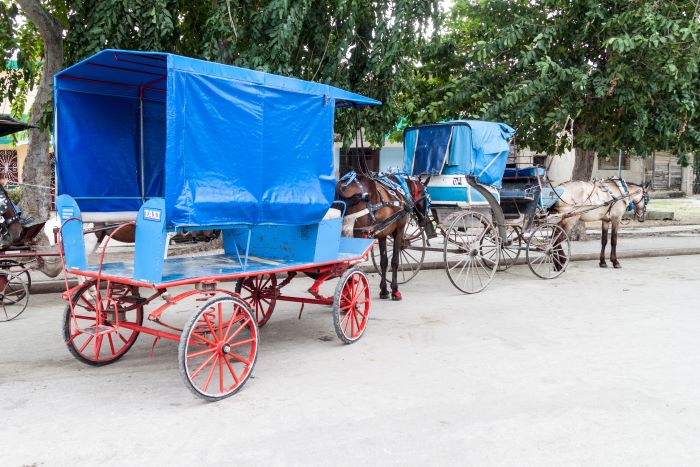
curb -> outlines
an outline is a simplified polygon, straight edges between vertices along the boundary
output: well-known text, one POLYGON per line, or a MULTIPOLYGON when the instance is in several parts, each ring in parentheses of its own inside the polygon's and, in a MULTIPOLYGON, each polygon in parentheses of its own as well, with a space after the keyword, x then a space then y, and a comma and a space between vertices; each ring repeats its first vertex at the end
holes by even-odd
MULTIPOLYGON (((618 252, 618 258, 667 257, 673 256, 700 255, 700 248, 675 248, 673 249, 641 250, 628 250, 618 252)), ((65 291, 65 280, 50 279, 42 281, 33 281, 30 292, 34 294, 59 293, 65 291)), ((600 257, 598 253, 573 253, 570 261, 591 261, 596 260, 600 257)), ((444 269, 444 263, 440 262, 432 261, 423 263, 420 270, 425 270, 444 269)), ((376 272, 374 266, 369 262, 359 268, 364 272, 369 273, 376 272)), ((522 254, 515 263, 518 265, 526 264, 526 258, 522 254)), ((68 284, 72 287, 78 284, 76 279, 70 279, 68 284)))
MULTIPOLYGON (((617 257, 621 259, 652 257, 663 257, 693 255, 700 255, 700 248, 675 248, 673 249, 660 249, 651 251, 647 250, 633 250, 619 251, 617 257)), ((599 259, 599 253, 573 253, 571 256, 571 261, 593 261, 599 259)), ((432 262, 423 262, 420 270, 444 269, 444 262, 430 261, 432 262)), ((373 265, 364 265, 360 267, 363 272, 372 273, 376 271, 373 265)), ((517 265, 525 265, 527 262, 524 253, 520 255, 515 263, 517 265)))

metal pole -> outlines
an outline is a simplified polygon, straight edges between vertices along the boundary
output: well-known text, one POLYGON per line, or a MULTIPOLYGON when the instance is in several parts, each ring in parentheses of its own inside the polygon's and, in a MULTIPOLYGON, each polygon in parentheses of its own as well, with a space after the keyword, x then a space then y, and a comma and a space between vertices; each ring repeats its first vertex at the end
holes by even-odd
POLYGON ((619 149, 618 164, 618 178, 623 178, 621 177, 622 163, 622 151, 623 150, 619 149))
POLYGON ((140 190, 142 202, 143 204, 145 201, 145 192, 144 147, 144 117, 143 115, 144 111, 143 88, 141 88, 139 95, 140 100, 139 109, 140 114, 139 117, 139 137, 140 141, 139 152, 140 174, 140 190))

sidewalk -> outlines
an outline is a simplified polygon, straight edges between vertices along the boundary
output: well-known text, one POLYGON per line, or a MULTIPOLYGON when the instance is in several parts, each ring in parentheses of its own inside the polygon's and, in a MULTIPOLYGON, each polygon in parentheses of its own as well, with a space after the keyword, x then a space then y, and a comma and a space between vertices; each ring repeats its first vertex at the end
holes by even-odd
MULTIPOLYGON (((700 225, 680 225, 641 227, 636 223, 634 227, 628 227, 621 230, 617 249, 619 259, 646 257, 663 257, 700 254, 700 225)), ((600 252, 600 229, 590 229, 586 232, 594 238, 590 240, 571 243, 571 261, 580 261, 597 260, 600 252)), ((32 271, 32 293, 56 293, 65 290, 65 283, 63 277, 49 278, 37 271, 32 271)), ((116 242, 109 246, 106 261, 133 261, 133 246, 116 242)), ((170 246, 170 256, 186 254, 194 256, 221 253, 221 250, 200 251, 192 252, 192 245, 181 244, 170 246)), ((444 266, 441 252, 426 252, 422 269, 440 269, 444 266)), ((375 272, 371 260, 362 267, 366 272, 375 272)), ((434 239, 430 245, 434 247, 442 247, 442 239, 434 239)), ((523 250, 516 264, 525 264, 525 254, 523 250)), ((95 263, 100 260, 98 254, 91 254, 90 263, 95 263)), ((609 258, 610 245, 608 241, 605 258, 609 258)), ((75 279, 70 279, 70 285, 76 284, 75 279)))

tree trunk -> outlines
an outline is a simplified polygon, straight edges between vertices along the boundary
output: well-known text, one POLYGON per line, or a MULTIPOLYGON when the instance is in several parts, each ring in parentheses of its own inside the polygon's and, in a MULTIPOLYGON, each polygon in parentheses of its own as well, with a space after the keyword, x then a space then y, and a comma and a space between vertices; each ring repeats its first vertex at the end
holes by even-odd
POLYGON ((30 112, 30 123, 37 127, 29 130, 29 139, 27 155, 23 165, 22 177, 23 185, 22 198, 20 204, 24 216, 33 216, 36 222, 42 222, 48 219, 50 214, 50 200, 54 195, 50 188, 51 182, 51 166, 49 154, 50 144, 50 124, 45 128, 38 128, 40 121, 46 106, 52 101, 53 89, 53 76, 63 68, 63 45, 62 28, 59 22, 43 8, 39 0, 17 0, 24 14, 36 27, 44 42, 44 59, 41 78, 37 90, 36 96, 30 112))
MULTIPOLYGON (((574 167, 572 173, 572 180, 591 181, 593 166, 595 158, 595 152, 590 150, 584 150, 579 148, 575 148, 575 156, 574 167)), ((586 229, 585 223, 583 221, 579 220, 572 229, 570 237, 572 241, 583 240, 587 240, 586 229)))
POLYGON ((595 152, 590 150, 584 150, 579 148, 575 148, 575 161, 572 173, 572 180, 591 181, 593 166, 595 158, 595 152))

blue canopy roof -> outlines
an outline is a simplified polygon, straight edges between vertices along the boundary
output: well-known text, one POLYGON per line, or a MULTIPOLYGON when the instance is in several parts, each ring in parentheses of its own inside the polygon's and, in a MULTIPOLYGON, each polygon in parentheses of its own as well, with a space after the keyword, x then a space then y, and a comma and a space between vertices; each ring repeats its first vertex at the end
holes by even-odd
POLYGON ((412 175, 459 174, 473 176, 482 184, 500 186, 505 168, 509 147, 509 139, 515 134, 515 130, 506 124, 471 120, 458 120, 407 128, 404 132, 404 171, 412 175))
POLYGON ((334 108, 353 105, 380 105, 378 101, 327 85, 163 53, 105 50, 55 75, 55 142, 58 194, 70 194, 77 200, 82 211, 136 211, 147 198, 165 197, 167 223, 171 226, 193 226, 247 224, 306 224, 320 221, 333 200, 335 182, 332 153, 334 108))

